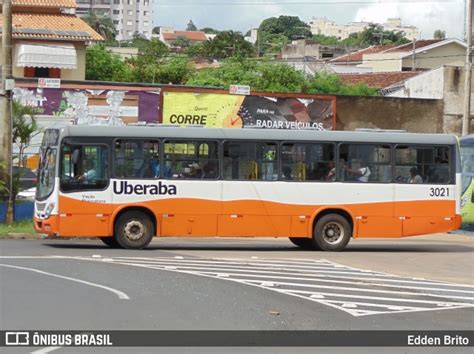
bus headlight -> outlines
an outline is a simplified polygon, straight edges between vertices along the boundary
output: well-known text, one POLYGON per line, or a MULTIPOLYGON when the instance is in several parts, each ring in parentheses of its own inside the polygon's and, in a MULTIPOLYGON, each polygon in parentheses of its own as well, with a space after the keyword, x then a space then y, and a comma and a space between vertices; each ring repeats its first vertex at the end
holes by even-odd
POLYGON ((461 199, 461 203, 460 204, 462 209, 466 204, 467 202, 467 198, 468 199, 466 195, 462 197, 461 199))
POLYGON ((49 218, 51 214, 54 209, 55 205, 55 203, 50 203, 47 207, 45 211, 45 218, 49 218))

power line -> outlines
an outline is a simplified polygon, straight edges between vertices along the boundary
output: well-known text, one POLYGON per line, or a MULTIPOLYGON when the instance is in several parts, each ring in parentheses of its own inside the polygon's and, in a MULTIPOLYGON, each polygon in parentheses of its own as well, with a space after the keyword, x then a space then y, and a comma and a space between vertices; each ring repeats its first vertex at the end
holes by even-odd
POLYGON ((345 0, 337 1, 316 1, 312 0, 308 1, 296 0, 298 1, 283 0, 279 1, 275 0, 264 1, 260 0, 252 1, 239 0, 234 2, 232 1, 224 1, 194 2, 187 0, 183 2, 174 1, 172 2, 163 1, 165 2, 155 1, 153 5, 160 6, 214 6, 255 6, 278 5, 335 5, 368 4, 402 4, 425 3, 459 3, 459 0, 403 0, 391 1, 359 0, 349 1, 345 0))

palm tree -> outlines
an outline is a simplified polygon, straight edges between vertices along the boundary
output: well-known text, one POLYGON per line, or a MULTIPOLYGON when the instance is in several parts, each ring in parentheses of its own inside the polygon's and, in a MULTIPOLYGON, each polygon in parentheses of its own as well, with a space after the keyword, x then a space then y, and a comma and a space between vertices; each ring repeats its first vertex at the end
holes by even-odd
POLYGON ((108 42, 110 41, 114 41, 117 34, 117 31, 113 22, 111 18, 106 16, 101 16, 97 14, 90 10, 83 19, 90 26, 98 33, 108 42))

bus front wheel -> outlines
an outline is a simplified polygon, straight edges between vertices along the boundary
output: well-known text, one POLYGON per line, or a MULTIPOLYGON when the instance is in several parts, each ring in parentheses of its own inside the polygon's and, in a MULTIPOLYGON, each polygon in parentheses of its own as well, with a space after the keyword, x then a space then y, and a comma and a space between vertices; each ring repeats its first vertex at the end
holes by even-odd
POLYGON ((115 224, 114 236, 116 241, 122 248, 129 249, 143 249, 150 243, 154 235, 153 222, 147 214, 139 211, 129 211, 119 216, 115 224))
POLYGON ((350 240, 352 233, 351 225, 345 217, 338 214, 328 214, 321 217, 314 226, 313 238, 312 240, 314 248, 323 250, 324 251, 340 251, 344 249, 350 240))

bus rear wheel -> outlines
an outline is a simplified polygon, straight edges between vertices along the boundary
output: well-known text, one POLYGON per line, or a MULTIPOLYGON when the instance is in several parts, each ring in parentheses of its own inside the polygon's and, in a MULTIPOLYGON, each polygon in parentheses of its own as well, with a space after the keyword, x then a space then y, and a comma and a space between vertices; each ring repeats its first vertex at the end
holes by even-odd
POLYGON ((114 237, 100 237, 99 239, 106 245, 112 248, 119 248, 120 246, 114 237))
POLYGON ((314 227, 312 243, 314 248, 320 249, 324 251, 340 251, 344 249, 349 242, 352 235, 352 229, 350 223, 346 218, 338 214, 327 214, 320 218, 317 222, 314 227))
POLYGON ((290 237, 289 240, 295 245, 304 249, 309 249, 313 248, 312 241, 312 239, 308 238, 304 238, 290 237))
POLYGON ((143 249, 151 242, 154 232, 153 222, 147 214, 139 211, 129 211, 119 216, 115 224, 114 236, 116 241, 122 248, 129 249, 143 249))

